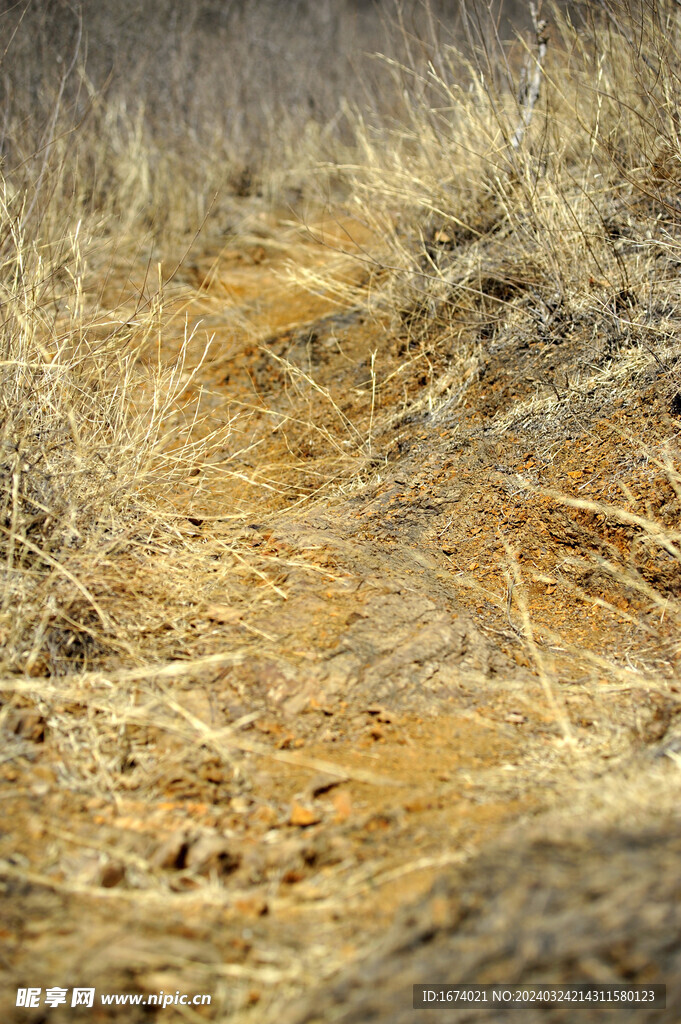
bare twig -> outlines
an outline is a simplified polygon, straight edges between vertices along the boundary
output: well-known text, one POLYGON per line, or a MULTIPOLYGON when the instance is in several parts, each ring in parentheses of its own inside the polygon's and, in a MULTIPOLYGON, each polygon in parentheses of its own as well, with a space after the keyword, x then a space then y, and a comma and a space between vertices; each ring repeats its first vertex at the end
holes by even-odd
POLYGON ((521 121, 512 137, 511 144, 515 150, 519 149, 532 119, 534 108, 539 97, 544 62, 548 46, 547 21, 539 18, 539 6, 531 0, 529 4, 535 36, 537 51, 531 75, 530 70, 531 59, 529 55, 524 69, 525 73, 521 85, 521 94, 519 98, 521 111, 521 121))

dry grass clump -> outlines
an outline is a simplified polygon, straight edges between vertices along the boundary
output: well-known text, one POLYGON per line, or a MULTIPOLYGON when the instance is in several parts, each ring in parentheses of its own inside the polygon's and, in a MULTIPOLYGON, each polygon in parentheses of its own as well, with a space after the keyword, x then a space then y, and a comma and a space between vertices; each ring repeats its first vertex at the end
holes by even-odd
POLYGON ((403 102, 392 123, 357 115, 358 160, 346 170, 352 181, 353 207, 374 227, 388 246, 374 268, 390 272, 373 299, 402 318, 424 318, 448 328, 475 312, 488 339, 509 323, 517 334, 564 337, 569 327, 586 325, 590 332, 647 326, 639 341, 658 344, 669 335, 671 264, 679 253, 673 229, 677 190, 678 10, 673 3, 636 8, 613 3, 601 12, 574 10, 571 17, 553 10, 549 29, 539 21, 536 36, 509 47, 492 38, 493 52, 470 27, 467 49, 441 43, 425 49, 423 61, 410 67, 386 60, 393 95, 403 102), (540 92, 530 111, 529 82, 539 72, 540 92), (663 332, 651 324, 662 317, 666 313, 663 332))
POLYGON ((188 429, 178 441, 178 430, 186 416, 178 399, 193 377, 183 363, 190 339, 186 337, 173 364, 165 367, 157 356, 158 344, 167 327, 162 286, 154 281, 148 266, 154 237, 167 237, 167 226, 186 232, 201 211, 175 210, 168 221, 174 162, 169 159, 167 189, 152 171, 153 156, 139 109, 130 116, 123 106, 89 90, 81 22, 70 12, 66 20, 74 32, 50 35, 30 4, 1 16, 7 73, 15 48, 28 60, 11 64, 16 91, 8 95, 2 134, 3 165, 0 180, 0 299, 4 311, 0 331, 0 557, 2 565, 0 604, 1 670, 41 676, 91 669, 112 655, 133 664, 178 650, 177 638, 158 602, 183 601, 185 564, 160 565, 159 554, 183 547, 168 501, 211 439, 196 442, 188 429), (48 55, 56 49, 66 56, 60 63, 31 61, 41 44, 48 55))
POLYGON ((120 600, 121 569, 114 569, 122 554, 148 543, 159 528, 153 509, 187 472, 195 453, 190 440, 183 450, 174 451, 173 413, 179 391, 186 386, 179 363, 174 369, 142 368, 138 357, 160 325, 158 302, 140 306, 130 317, 93 315, 84 288, 86 262, 80 251, 79 226, 42 219, 45 238, 31 241, 20 231, 23 208, 6 200, 2 208, 5 243, 0 279, 3 307, 0 418, 0 547, 3 562, 2 617, 4 668, 38 674, 59 673, 79 664, 87 668, 106 650, 132 656, 112 600, 120 600), (143 404, 133 400, 142 390, 148 397, 143 404))

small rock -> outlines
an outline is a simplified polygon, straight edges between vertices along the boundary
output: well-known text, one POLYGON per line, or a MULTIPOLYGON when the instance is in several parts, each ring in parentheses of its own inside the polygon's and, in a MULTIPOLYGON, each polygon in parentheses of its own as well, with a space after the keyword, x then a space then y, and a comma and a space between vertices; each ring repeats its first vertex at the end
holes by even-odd
POLYGON ((321 821, 321 815, 315 810, 294 801, 292 805, 289 820, 289 825, 300 827, 308 827, 321 821))

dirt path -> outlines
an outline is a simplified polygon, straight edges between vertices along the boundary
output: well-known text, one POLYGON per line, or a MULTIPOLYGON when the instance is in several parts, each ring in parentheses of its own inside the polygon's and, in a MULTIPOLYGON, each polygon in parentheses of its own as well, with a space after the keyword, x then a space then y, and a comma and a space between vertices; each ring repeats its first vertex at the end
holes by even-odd
MULTIPOLYGON (((200 577, 188 616, 193 633, 190 669, 94 675, 71 703, 55 690, 42 711, 14 708, 6 722, 14 755, 2 764, 5 1021, 71 1021, 75 1011, 14 1008, 17 986, 95 986, 99 992, 207 992, 212 1007, 159 1010, 162 1020, 317 1021, 412 1020, 405 993, 413 980, 528 980, 534 969, 544 980, 659 980, 677 984, 681 968, 678 909, 678 694, 673 632, 638 615, 641 596, 598 575, 590 554, 632 553, 632 528, 591 510, 568 508, 545 493, 553 487, 585 500, 611 501, 626 488, 655 514, 672 515, 676 495, 659 467, 627 443, 628 433, 643 421, 649 448, 667 439, 671 424, 654 379, 642 379, 639 399, 613 405, 596 386, 548 414, 547 397, 581 356, 546 339, 518 352, 498 338, 475 357, 463 382, 452 338, 415 337, 318 287, 312 295, 284 276, 288 260, 311 275, 334 267, 347 290, 368 288, 367 265, 338 254, 338 247, 362 253, 368 239, 359 225, 329 219, 304 229, 263 219, 229 248, 208 246, 173 280, 164 358, 171 358, 188 332, 187 368, 200 364, 185 393, 188 420, 199 402, 204 435, 231 423, 223 445, 176 499, 183 531, 233 570, 228 592, 200 577), (108 792, 90 790, 51 735, 71 715, 73 734, 98 736, 92 759, 108 777, 108 792), (606 668, 608 657, 637 669, 658 660, 660 685, 637 687, 606 668), (119 728, 103 736, 94 722, 107 687, 120 695, 119 728), (578 559, 563 586, 556 573, 578 559), (657 934, 675 934, 668 951, 657 934)), ((678 588, 678 564, 639 546, 636 564, 662 587, 678 588)), ((153 1009, 101 1008, 77 1012, 89 1020, 148 1021, 153 1009)))

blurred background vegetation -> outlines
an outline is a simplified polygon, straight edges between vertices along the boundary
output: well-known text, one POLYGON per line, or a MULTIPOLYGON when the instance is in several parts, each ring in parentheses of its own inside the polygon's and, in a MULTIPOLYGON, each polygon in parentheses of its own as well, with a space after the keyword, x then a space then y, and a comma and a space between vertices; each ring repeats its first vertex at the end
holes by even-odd
MULTIPOLYGON (((114 210, 129 224, 141 218, 157 233, 169 225, 192 227, 199 223, 216 190, 245 194, 262 188, 263 179, 281 189, 290 171, 298 178, 307 158, 318 162, 325 157, 325 145, 352 141, 355 109, 378 120, 396 110, 401 98, 377 54, 413 66, 428 60, 444 42, 464 38, 461 0, 406 0, 398 5, 391 0, 198 0, 190 5, 180 0, 26 0, 0 3, 0 153, 4 175, 16 186, 39 183, 43 197, 52 194, 46 180, 48 163, 66 190, 62 204, 74 198, 91 211, 114 210), (78 150, 77 181, 63 179, 64 159, 78 150)), ((515 1, 490 8, 504 38, 513 36, 512 23, 522 24, 525 9, 515 1)), ((472 7, 467 19, 468 35, 485 33, 481 23, 492 24, 485 6, 472 7)))

